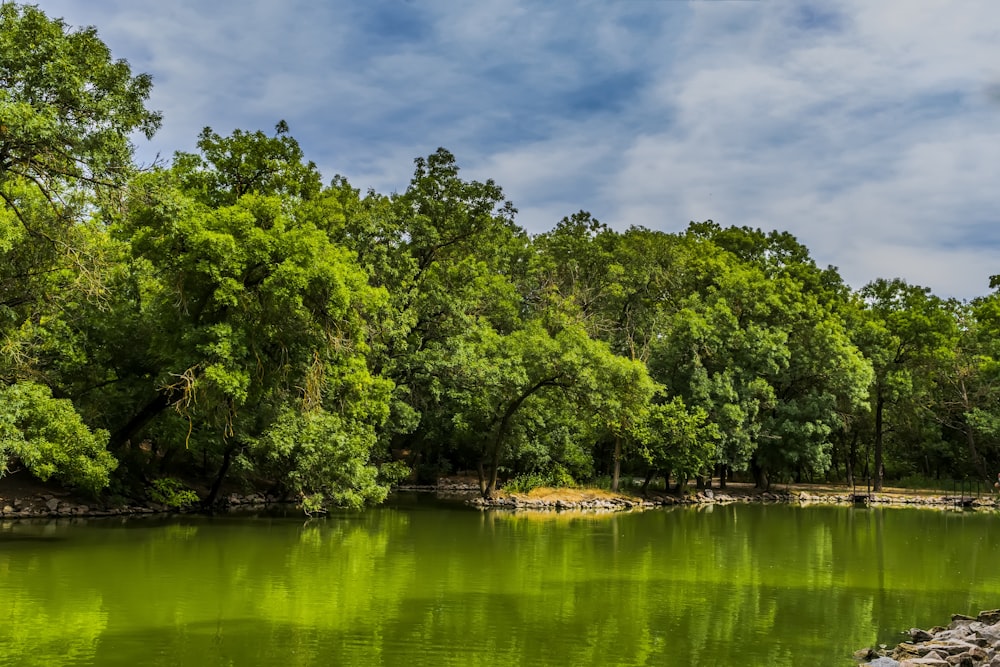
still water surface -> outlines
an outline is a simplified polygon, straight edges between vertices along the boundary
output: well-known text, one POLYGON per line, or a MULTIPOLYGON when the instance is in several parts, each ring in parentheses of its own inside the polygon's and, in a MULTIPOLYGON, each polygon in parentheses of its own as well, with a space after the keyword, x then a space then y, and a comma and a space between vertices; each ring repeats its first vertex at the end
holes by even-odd
POLYGON ((853 665, 852 651, 877 641, 898 643, 900 630, 943 623, 953 613, 1000 607, 1000 515, 920 510, 741 505, 700 509, 683 508, 615 516, 561 515, 544 517, 483 512, 421 500, 306 522, 300 517, 213 518, 0 524, 0 665, 406 665, 710 665, 853 665))

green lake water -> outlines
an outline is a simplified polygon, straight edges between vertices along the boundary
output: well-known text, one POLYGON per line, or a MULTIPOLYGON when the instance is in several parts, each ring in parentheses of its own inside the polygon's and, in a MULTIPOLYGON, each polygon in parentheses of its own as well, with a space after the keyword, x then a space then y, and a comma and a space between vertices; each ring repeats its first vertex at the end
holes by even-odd
POLYGON ((403 665, 710 665, 853 665, 852 651, 877 641, 895 644, 908 627, 944 624, 953 613, 1000 607, 1000 515, 920 510, 743 505, 670 509, 615 516, 561 515, 543 517, 485 512, 412 498, 389 507, 307 521, 299 517, 186 517, 167 519, 0 523, 0 665, 403 665))

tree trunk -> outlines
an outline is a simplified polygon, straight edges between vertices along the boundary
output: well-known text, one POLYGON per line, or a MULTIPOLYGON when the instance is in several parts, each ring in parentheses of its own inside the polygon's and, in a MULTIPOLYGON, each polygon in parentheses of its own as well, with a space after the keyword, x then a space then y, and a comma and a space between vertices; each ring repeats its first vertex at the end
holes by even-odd
POLYGON ((719 465, 719 469, 718 473, 719 477, 719 490, 727 490, 727 479, 729 470, 727 465, 723 463, 719 465))
POLYGON ((755 481, 755 487, 760 490, 765 491, 769 491, 770 481, 766 469, 758 463, 756 456, 751 458, 750 464, 751 472, 755 481))
POLYGON ((855 484, 854 470, 855 470, 857 454, 857 446, 859 435, 857 431, 853 432, 851 440, 849 450, 846 457, 845 464, 846 481, 847 485, 853 488, 855 484))
POLYGON ((477 470, 479 486, 481 495, 483 498, 487 498, 487 481, 484 469, 484 465, 481 459, 477 464, 477 470))
POLYGON ((875 428, 874 455, 874 464, 875 468, 874 473, 872 490, 875 492, 881 492, 883 488, 884 467, 883 462, 883 414, 885 401, 879 390, 879 395, 876 401, 875 428))
MULTIPOLYGON (((491 498, 495 495, 501 448, 512 417, 527 398, 544 387, 555 385, 559 375, 540 380, 526 390, 508 405, 505 411, 499 418, 499 422, 493 444, 491 455, 492 468, 490 472, 489 482, 485 487, 481 485, 481 492, 484 498, 491 498)), ((497 418, 492 423, 497 423, 497 418)))
POLYGON ((656 475, 658 471, 654 468, 650 468, 647 472, 643 483, 641 489, 641 493, 645 496, 647 492, 649 485, 656 475))
MULTIPOLYGON (((986 470, 985 464, 978 453, 975 441, 975 435, 972 426, 965 419, 964 426, 964 430, 971 460, 981 478, 989 485, 991 480, 986 470)), ((960 379, 960 389, 966 414, 973 408, 964 379, 960 379)))
POLYGON ((170 405, 167 394, 160 392, 149 401, 124 425, 113 434, 109 442, 109 449, 119 449, 137 433, 154 419, 158 415, 170 405))
POLYGON ((987 472, 983 461, 977 451, 974 434, 970 425, 966 424, 965 430, 970 457, 980 477, 989 485, 991 480, 987 472))
POLYGON ((621 440, 620 436, 615 436, 615 445, 613 459, 613 471, 612 476, 611 491, 616 494, 619 490, 620 478, 621 440))
POLYGON ((223 460, 217 475, 214 481, 208 496, 203 503, 203 507, 207 509, 212 509, 215 505, 224 480, 231 466, 233 455, 238 448, 234 445, 228 445, 224 451, 223 460))
POLYGON ((491 498, 495 496, 498 476, 500 457, 499 442, 495 448, 493 458, 491 462, 491 467, 488 487, 487 490, 487 497, 491 498))

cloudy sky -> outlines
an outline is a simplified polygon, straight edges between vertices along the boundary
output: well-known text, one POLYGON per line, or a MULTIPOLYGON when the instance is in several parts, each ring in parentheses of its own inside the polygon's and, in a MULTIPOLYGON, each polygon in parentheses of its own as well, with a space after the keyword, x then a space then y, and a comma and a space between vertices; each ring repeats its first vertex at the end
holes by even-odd
POLYGON ((835 264, 855 288, 877 277, 902 277, 946 297, 969 298, 988 293, 988 276, 1000 273, 1000 5, 995 1, 847 0, 842 2, 614 0, 346 0, 322 2, 311 0, 38 0, 40 8, 72 25, 95 25, 114 53, 155 78, 151 107, 164 112, 164 127, 152 142, 139 145, 140 160, 192 149, 200 128, 270 130, 282 118, 327 179, 340 172, 362 190, 402 191, 412 173, 412 160, 443 146, 454 152, 467 178, 494 178, 519 210, 519 223, 533 234, 549 230, 564 216, 583 209, 618 230, 635 224, 674 233, 694 220, 792 231, 821 265, 835 264))

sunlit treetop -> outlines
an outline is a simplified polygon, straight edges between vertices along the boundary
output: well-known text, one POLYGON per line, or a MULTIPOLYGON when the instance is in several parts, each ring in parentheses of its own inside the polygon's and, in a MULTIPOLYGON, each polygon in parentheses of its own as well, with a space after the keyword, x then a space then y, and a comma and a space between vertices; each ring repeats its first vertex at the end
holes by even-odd
POLYGON ((124 182, 132 162, 131 134, 138 132, 150 138, 161 124, 161 114, 145 108, 152 84, 149 74, 133 75, 126 60, 114 58, 93 27, 73 29, 59 19, 51 19, 35 6, 4 3, 0 7, 0 186, 17 177, 29 180, 50 198, 65 184, 116 185, 124 182))

